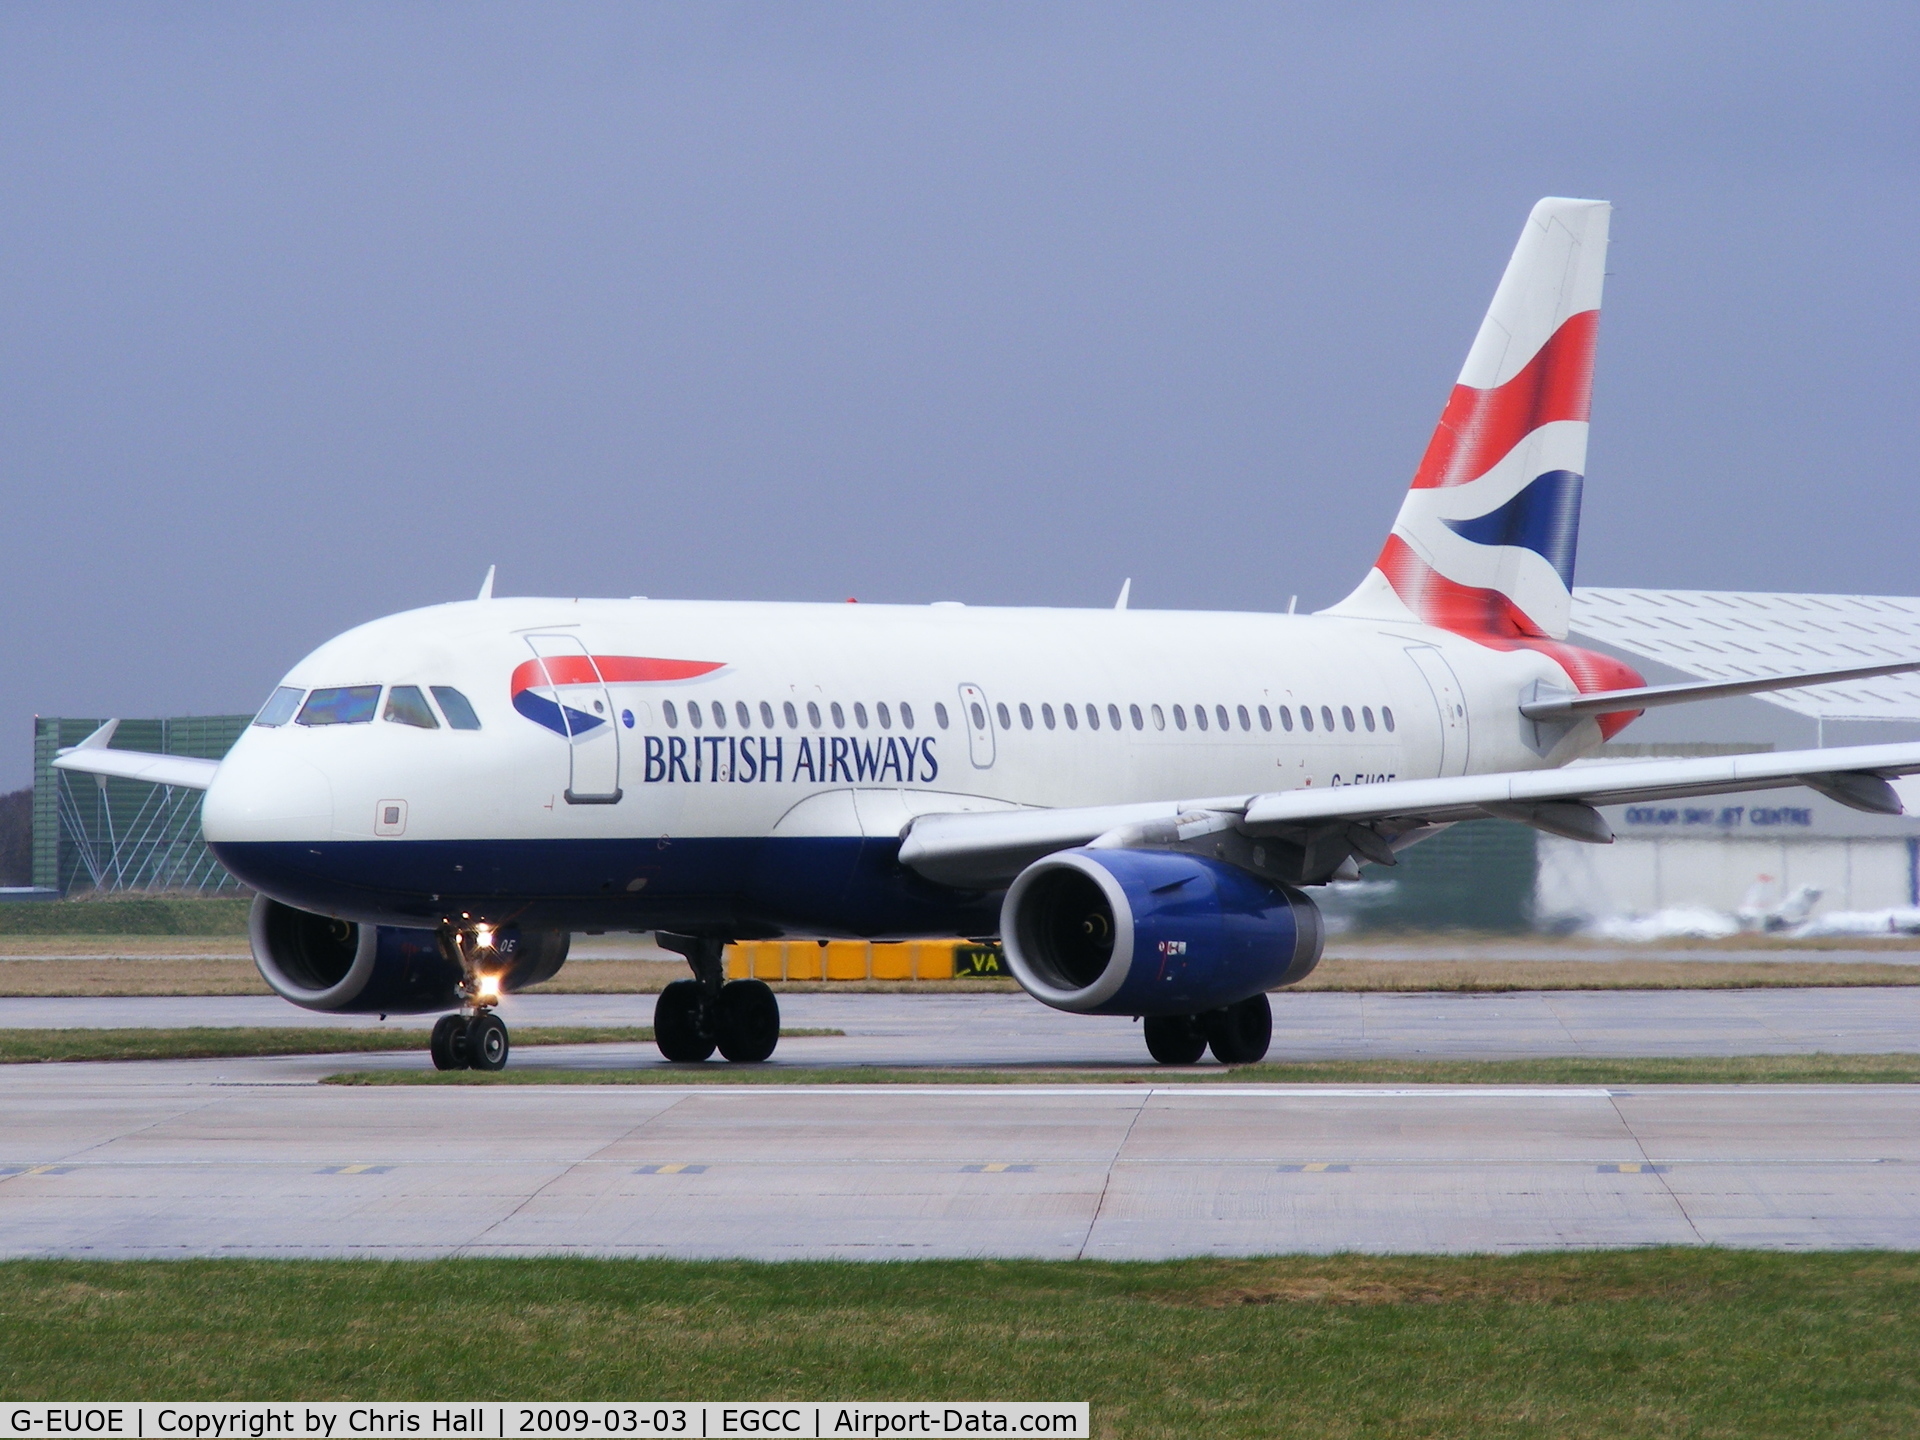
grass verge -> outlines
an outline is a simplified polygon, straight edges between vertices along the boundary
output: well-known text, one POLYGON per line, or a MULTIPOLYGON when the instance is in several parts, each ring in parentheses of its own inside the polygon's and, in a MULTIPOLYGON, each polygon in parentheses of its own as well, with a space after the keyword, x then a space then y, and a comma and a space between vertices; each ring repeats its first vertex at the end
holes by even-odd
MULTIPOLYGON (((228 1058, 396 1051, 425 1051, 429 1034, 418 1028, 340 1029, 313 1027, 184 1027, 180 1028, 54 1029, 0 1029, 0 1064, 82 1061, 111 1061, 228 1058)), ((655 1036, 652 1027, 580 1026, 524 1026, 512 1030, 513 1050, 549 1045, 650 1042, 655 1036)), ((845 1033, 835 1029, 782 1029, 782 1037, 834 1036, 845 1033)))
POLYGON ((0 1371, 11 1399, 446 1399, 495 1394, 531 1399, 1088 1399, 1101 1436, 1901 1436, 1920 1432, 1920 1256, 1903 1252, 1799 1254, 1663 1249, 1501 1257, 1297 1257, 1132 1264, 1077 1262, 752 1263, 597 1260, 13 1262, 0 1266, 0 1371))
POLYGON ((1920 1053, 1821 1054, 1714 1057, 1553 1057, 1500 1061, 1448 1060, 1372 1060, 1293 1063, 1271 1062, 1245 1066, 1026 1068, 931 1068, 739 1066, 722 1064, 660 1065, 642 1069, 567 1069, 517 1065, 500 1072, 350 1071, 327 1076, 321 1083, 337 1085, 629 1085, 1122 1084, 1548 1084, 1617 1086, 1667 1084, 1920 1084, 1920 1053))

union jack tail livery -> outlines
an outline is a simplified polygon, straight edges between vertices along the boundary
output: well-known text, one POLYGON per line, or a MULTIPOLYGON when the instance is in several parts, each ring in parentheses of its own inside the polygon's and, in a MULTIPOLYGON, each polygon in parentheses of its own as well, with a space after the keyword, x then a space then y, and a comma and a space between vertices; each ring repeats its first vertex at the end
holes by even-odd
POLYGON ((1567 633, 1586 449, 1594 356, 1611 206, 1599 201, 1547 197, 1534 206, 1382 551, 1367 579, 1330 614, 1406 618, 1484 639, 1563 639, 1567 633))

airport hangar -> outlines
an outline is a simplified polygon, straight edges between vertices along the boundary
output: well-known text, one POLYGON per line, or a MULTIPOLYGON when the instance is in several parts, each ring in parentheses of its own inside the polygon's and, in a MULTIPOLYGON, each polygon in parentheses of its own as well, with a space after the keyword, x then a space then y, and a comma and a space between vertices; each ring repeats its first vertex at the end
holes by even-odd
MULTIPOLYGON (((1605 807, 1617 842, 1601 847, 1545 836, 1508 821, 1461 824, 1404 854, 1396 868, 1367 867, 1362 885, 1325 892, 1331 929, 1574 929, 1593 921, 1693 906, 1727 913, 1757 901, 1763 909, 1808 884, 1822 891, 1813 914, 1920 908, 1920 783, 1907 782, 1908 816, 1869 816, 1798 788, 1689 804, 1605 807)), ((1573 598, 1572 636, 1578 643, 1622 657, 1655 684, 1809 672, 1920 657, 1920 598, 1578 587, 1573 598)), ((33 874, 35 893, 241 893, 199 840, 199 793, 125 780, 100 780, 50 768, 60 747, 76 744, 101 723, 97 718, 36 718, 33 874)), ((1920 736, 1920 673, 1651 710, 1584 764, 1657 756, 1737 753, 1898 741, 1920 736)), ((126 748, 218 759, 250 721, 249 715, 124 720, 114 740, 126 748)))

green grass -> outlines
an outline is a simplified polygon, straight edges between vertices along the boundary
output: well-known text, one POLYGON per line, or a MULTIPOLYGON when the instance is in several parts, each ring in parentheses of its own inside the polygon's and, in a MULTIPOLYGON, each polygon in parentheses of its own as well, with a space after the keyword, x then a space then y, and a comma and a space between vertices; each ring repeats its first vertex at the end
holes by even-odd
MULTIPOLYGON (((429 1035, 422 1029, 328 1029, 316 1027, 187 1027, 179 1028, 63 1029, 0 1029, 0 1064, 69 1061, 108 1061, 225 1058, 391 1051, 426 1051, 429 1035)), ((545 1045, 649 1042, 655 1037, 652 1027, 581 1026, 525 1026, 511 1030, 513 1049, 545 1045)), ((828 1029, 781 1030, 782 1037, 839 1035, 844 1032, 828 1029)))
POLYGON ((1500 1061, 1363 1060, 1296 1063, 1272 1062, 1236 1067, 1045 1068, 932 1068, 735 1066, 722 1063, 626 1069, 567 1069, 520 1065, 501 1072, 350 1071, 328 1076, 321 1083, 341 1085, 465 1084, 574 1085, 797 1084, 1078 1084, 1339 1083, 1648 1085, 1653 1084, 1800 1084, 1815 1083, 1920 1084, 1920 1053, 1818 1054, 1717 1057, 1553 1057, 1500 1061))
POLYGON ((1920 1433, 1920 1254, 1793 1254, 1668 1249, 1502 1257, 1300 1257, 1137 1264, 1079 1262, 711 1263, 600 1260, 18 1262, 0 1265, 0 1388, 11 1400, 170 1399, 982 1399, 1090 1400, 1096 1435, 1133 1437, 1410 1436, 1903 1436, 1920 1433))
POLYGON ((152 935, 245 936, 251 898, 215 897, 77 900, 0 904, 0 935, 152 935))

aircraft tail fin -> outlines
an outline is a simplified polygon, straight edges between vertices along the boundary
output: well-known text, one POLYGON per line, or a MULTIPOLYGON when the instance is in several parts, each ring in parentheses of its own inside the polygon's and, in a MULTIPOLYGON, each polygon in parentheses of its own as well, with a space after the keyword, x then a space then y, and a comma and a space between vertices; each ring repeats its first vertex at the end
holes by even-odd
POLYGON ((1356 590, 1327 614, 1422 620, 1460 634, 1563 639, 1567 633, 1587 441, 1592 375, 1611 207, 1599 201, 1547 197, 1534 206, 1375 567, 1356 590))

